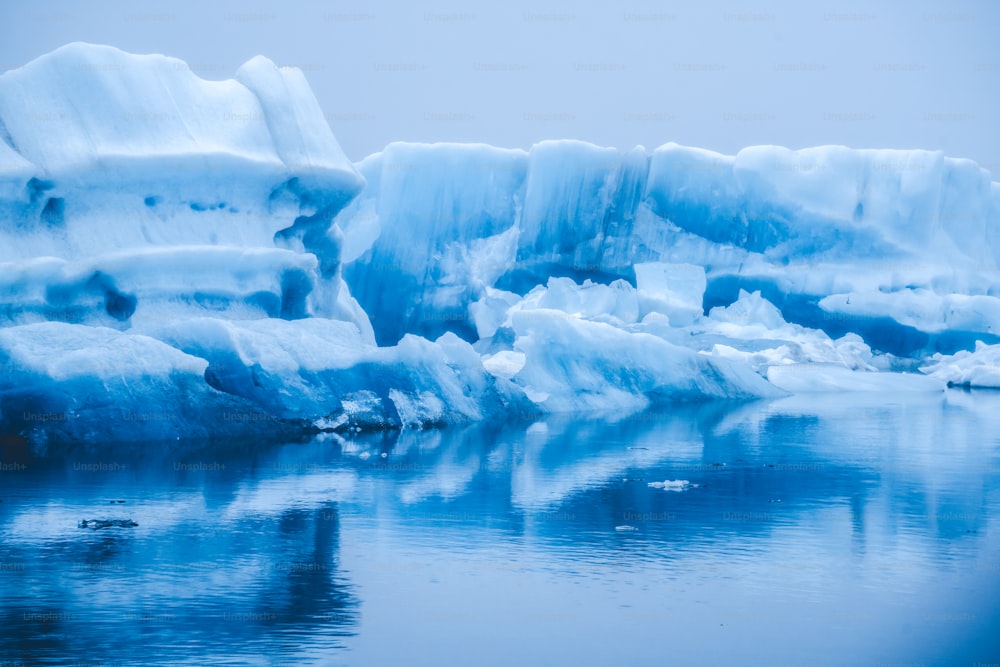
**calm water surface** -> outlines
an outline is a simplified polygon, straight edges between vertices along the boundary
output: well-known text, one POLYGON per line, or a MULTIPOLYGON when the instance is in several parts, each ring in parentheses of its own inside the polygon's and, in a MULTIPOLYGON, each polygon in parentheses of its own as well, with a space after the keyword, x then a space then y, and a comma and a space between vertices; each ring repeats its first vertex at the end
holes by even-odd
POLYGON ((0 665, 215 664, 454 665, 991 665, 1000 661, 1000 393, 950 393, 874 399, 872 395, 812 396, 749 404, 690 407, 613 423, 557 419, 502 429, 468 428, 273 445, 100 447, 31 456, 8 437, 0 451, 0 665), (79 528, 81 519, 134 519, 137 527, 79 528))

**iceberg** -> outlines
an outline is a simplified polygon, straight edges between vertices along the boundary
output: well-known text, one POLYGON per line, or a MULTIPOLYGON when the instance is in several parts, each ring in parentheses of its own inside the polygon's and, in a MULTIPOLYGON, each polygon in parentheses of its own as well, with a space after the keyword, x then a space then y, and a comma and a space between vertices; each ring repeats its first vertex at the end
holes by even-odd
POLYGON ((767 377, 773 384, 792 393, 803 394, 823 392, 868 391, 895 394, 902 392, 940 392, 943 388, 943 383, 939 380, 921 375, 901 373, 874 373, 852 370, 839 366, 830 366, 822 364, 811 364, 807 365, 773 366, 768 368, 767 377))
POLYGON ((501 418, 502 414, 531 416, 537 412, 514 387, 487 374, 471 345, 449 333, 434 342, 408 335, 395 346, 380 348, 369 342, 352 323, 318 318, 289 321, 274 318, 236 321, 211 318, 195 318, 174 323, 158 324, 149 329, 151 336, 208 363, 204 373, 205 382, 223 392, 246 399, 261 412, 282 420, 308 421, 319 430, 421 427, 501 418))
POLYGON ((394 143, 354 164, 346 157, 301 72, 255 56, 225 81, 204 81, 174 57, 129 54, 108 46, 73 43, 0 76, 0 431, 33 443, 151 440, 435 426, 577 412, 619 418, 643 409, 682 402, 771 398, 822 391, 943 391, 946 386, 996 386, 1000 319, 1000 184, 975 163, 933 151, 753 146, 731 156, 673 143, 624 151, 573 140, 543 141, 526 150, 483 145, 394 143))
POLYGON ((937 354, 927 360, 928 364, 919 369, 930 376, 949 385, 967 388, 979 388, 1000 389, 1000 345, 987 345, 979 341, 973 351, 963 350, 951 355, 937 354))
POLYGON ((171 441, 179 439, 289 435, 297 431, 235 396, 215 390, 205 382, 206 360, 189 355, 151 337, 124 333, 104 327, 50 321, 0 329, 0 422, 4 433, 12 432, 43 451, 47 445, 68 442, 100 445, 112 441, 171 441))
POLYGON ((340 149, 300 71, 279 68, 261 57, 244 64, 233 81, 200 80, 182 61, 157 55, 135 56, 109 47, 74 43, 0 76, 0 130, 5 222, 0 239, 0 262, 31 256, 80 256, 139 246, 203 245, 273 246, 274 235, 293 226, 298 218, 335 215, 361 188, 364 181, 340 149))
MULTIPOLYGON (((354 230, 368 247, 355 246, 344 273, 372 321, 378 341, 390 344, 406 333, 437 335, 449 329, 473 341, 477 335, 478 303, 500 291, 523 295, 552 276, 605 283, 621 278, 640 288, 644 300, 684 301, 666 296, 645 265, 690 265, 704 269, 704 303, 688 303, 688 316, 674 310, 676 322, 736 301, 741 290, 761 292, 789 321, 839 337, 854 332, 884 352, 911 357, 971 348, 977 339, 999 343, 995 329, 1000 185, 974 163, 921 150, 857 150, 832 145, 795 151, 775 146, 749 147, 733 157, 669 143, 651 152, 639 146, 627 153, 574 141, 545 141, 525 151, 456 144, 394 144, 358 164, 369 184, 335 220, 342 230, 354 230)), ((681 290, 681 276, 672 276, 673 289, 681 290)))

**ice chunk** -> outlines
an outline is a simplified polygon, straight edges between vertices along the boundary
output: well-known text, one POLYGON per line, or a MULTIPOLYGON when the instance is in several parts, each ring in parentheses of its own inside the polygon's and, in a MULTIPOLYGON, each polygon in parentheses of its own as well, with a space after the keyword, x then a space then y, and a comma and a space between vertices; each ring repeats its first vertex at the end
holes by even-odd
POLYGON ((666 491, 679 492, 692 488, 696 488, 699 485, 693 484, 687 480, 666 480, 662 482, 652 482, 648 483, 648 487, 662 489, 666 491))
POLYGON ((579 319, 560 311, 541 309, 512 312, 512 327, 516 334, 514 350, 525 354, 525 366, 512 379, 546 411, 565 412, 579 410, 625 414, 646 408, 651 405, 676 400, 697 400, 709 398, 743 398, 781 395, 775 389, 747 366, 734 364, 724 359, 712 359, 687 348, 675 345, 649 334, 629 332, 610 324, 579 319))
POLYGON ((487 371, 495 376, 510 380, 525 367, 526 357, 524 353, 507 350, 502 350, 493 354, 488 354, 483 357, 483 363, 484 367, 487 371))
POLYGON ((477 301, 469 305, 470 316, 476 328, 477 336, 481 339, 491 338, 506 319, 508 310, 517 303, 521 301, 521 297, 513 293, 487 287, 484 291, 484 295, 477 301))
MULTIPOLYGON (((741 289, 738 299, 728 306, 713 308, 709 314, 711 321, 730 326, 719 326, 720 330, 728 332, 735 337, 743 334, 747 337, 759 337, 762 332, 779 330, 788 327, 788 323, 784 319, 780 311, 758 291, 751 293, 741 289)), ((803 329, 798 327, 798 332, 803 329)))
POLYGON ((786 322, 778 309, 758 292, 750 293, 741 290, 738 300, 729 306, 712 308, 708 317, 700 320, 696 329, 702 350, 711 350, 714 356, 746 362, 763 374, 769 366, 799 363, 822 363, 835 365, 854 370, 875 370, 872 351, 861 338, 853 334, 847 334, 838 339, 832 339, 823 332, 786 322))
POLYGON ((377 428, 418 427, 529 415, 536 411, 509 382, 487 374, 477 353, 466 343, 449 334, 434 342, 408 335, 395 347, 376 348, 351 323, 315 318, 291 321, 272 319, 233 321, 199 318, 147 328, 146 332, 186 352, 208 360, 205 380, 215 388, 251 401, 261 411, 286 420, 298 420, 332 428, 351 427, 377 428))
MULTIPOLYGON (((90 443, 94 447, 112 441, 173 440, 177 438, 235 437, 247 432, 244 421, 232 417, 253 414, 251 404, 213 389, 203 380, 207 362, 146 336, 130 335, 107 328, 52 322, 0 328, 0 431, 20 434, 38 447, 57 441, 90 443)), ((252 429, 262 437, 287 432, 284 424, 265 418, 252 429)))
POLYGON ((615 280, 609 285, 594 283, 588 279, 579 285, 569 278, 550 278, 544 288, 536 288, 526 298, 516 305, 515 310, 526 310, 538 308, 563 311, 579 318, 611 321, 617 324, 633 323, 637 321, 639 312, 638 299, 635 289, 624 280, 615 280))
POLYGON ((910 326, 926 332, 940 333, 947 330, 986 333, 1000 333, 1000 298, 989 295, 949 294, 941 295, 928 288, 903 289, 889 291, 852 292, 847 294, 832 294, 819 301, 820 308, 834 316, 845 318, 857 318, 888 317, 903 325, 910 326))
POLYGON ((634 266, 641 315, 644 316, 653 311, 667 315, 672 323, 681 326, 690 324, 702 314, 702 303, 706 285, 705 271, 703 267, 687 264, 639 263, 634 266))
POLYGON ((973 388, 1000 388, 1000 345, 987 345, 978 341, 974 352, 960 351, 953 355, 934 355, 928 364, 920 369, 931 377, 944 382, 951 386, 957 386, 973 388))
POLYGON ((537 286, 522 298, 510 293, 490 289, 485 298, 470 305, 479 332, 485 337, 492 336, 502 338, 503 332, 510 331, 512 314, 519 312, 540 309, 561 311, 573 317, 608 322, 620 327, 637 322, 639 309, 636 290, 624 280, 615 280, 609 285, 594 283, 588 279, 579 284, 568 278, 549 278, 546 286, 537 286))
POLYGON ((767 372, 767 379, 776 386, 791 393, 836 392, 844 391, 893 393, 898 392, 941 392, 945 387, 945 383, 935 378, 908 373, 853 371, 843 367, 820 364, 796 364, 770 367, 767 372))
POLYGON ((539 413, 516 387, 487 373, 471 346, 450 334, 434 342, 408 335, 392 349, 366 344, 358 330, 348 323, 315 318, 292 321, 264 319, 242 321, 196 318, 171 323, 146 323, 143 334, 121 332, 102 327, 49 322, 0 329, 0 427, 41 444, 53 438, 77 441, 102 440, 172 439, 178 437, 234 436, 252 430, 265 437, 317 429, 421 427, 487 420, 528 417, 539 413))

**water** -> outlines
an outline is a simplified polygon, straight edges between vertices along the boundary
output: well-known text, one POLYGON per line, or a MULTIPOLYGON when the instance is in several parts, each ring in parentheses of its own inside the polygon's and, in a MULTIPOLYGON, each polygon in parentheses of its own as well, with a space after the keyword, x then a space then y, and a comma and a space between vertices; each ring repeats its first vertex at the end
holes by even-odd
POLYGON ((873 400, 872 395, 804 397, 761 403, 691 407, 614 423, 552 419, 526 427, 456 429, 294 443, 191 447, 166 453, 161 445, 143 444, 119 452, 98 446, 33 459, 11 437, 4 440, 0 486, 0 666, 36 664, 631 665, 968 665, 1000 662, 1000 393, 951 393, 873 400), (80 519, 132 518, 137 527, 79 528, 80 519), (670 480, 691 483, 677 491, 648 486, 670 480))

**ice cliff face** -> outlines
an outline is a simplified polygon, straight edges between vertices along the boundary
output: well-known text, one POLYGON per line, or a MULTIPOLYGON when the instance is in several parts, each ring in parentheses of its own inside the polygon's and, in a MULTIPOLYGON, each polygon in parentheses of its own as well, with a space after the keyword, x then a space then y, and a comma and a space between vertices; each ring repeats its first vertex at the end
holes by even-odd
POLYGON ((574 141, 544 141, 525 152, 474 144, 394 144, 353 166, 344 156, 301 73, 255 57, 226 81, 203 81, 175 58, 129 55, 110 47, 74 43, 0 76, 0 432, 33 442, 153 439, 431 425, 586 409, 616 417, 677 400, 739 399, 815 390, 940 391, 947 383, 977 385, 993 383, 1000 316, 1000 187, 977 165, 929 151, 749 148, 732 157, 673 144, 625 152, 574 141), (894 373, 923 366, 930 377, 894 373))
POLYGON ((202 81, 182 61, 157 55, 137 56, 106 47, 72 43, 0 77, 0 114, 4 147, 0 147, 4 224, 0 259, 18 259, 29 255, 88 256, 114 249, 153 245, 217 245, 272 246, 275 234, 294 226, 295 219, 333 215, 360 190, 364 182, 338 146, 300 71, 278 68, 262 57, 248 61, 231 81, 202 81))
POLYGON ((0 359, 0 426, 32 441, 227 436, 243 433, 287 433, 305 429, 415 426, 493 418, 503 409, 535 411, 508 382, 498 387, 467 343, 412 339, 390 348, 376 349, 370 323, 340 277, 344 237, 330 221, 363 188, 364 180, 339 147, 302 73, 257 57, 242 66, 229 81, 205 81, 194 75, 183 61, 156 55, 136 56, 105 46, 71 44, 0 77, 0 359), (480 368, 466 370, 470 356, 480 368))
POLYGON ((265 315, 301 316, 309 312, 346 317, 355 306, 339 280, 339 239, 330 232, 329 221, 365 183, 338 146, 302 74, 298 70, 278 68, 262 57, 241 66, 234 81, 203 81, 181 61, 157 55, 136 56, 108 47, 73 43, 0 77, 0 261, 17 262, 36 257, 60 257, 66 264, 22 267, 11 288, 48 298, 8 299, 4 315, 12 322, 31 321, 39 312, 47 319, 75 320, 90 317, 90 302, 104 300, 107 316, 126 322, 135 308, 168 298, 254 309, 265 315), (228 248, 270 248, 270 253, 237 252, 228 248), (302 250, 319 251, 324 261, 302 257, 302 250), (172 248, 165 253, 150 253, 149 248, 172 248), (291 252, 275 252, 276 244, 291 252))
POLYGON ((791 320, 838 335, 855 330, 889 353, 912 355, 970 345, 976 336, 993 340, 1000 325, 993 285, 1000 251, 1000 186, 975 164, 929 151, 870 150, 824 147, 795 151, 772 146, 749 147, 733 157, 669 143, 649 153, 640 147, 626 153, 572 141, 538 143, 528 153, 470 145, 392 145, 358 165, 369 184, 336 219, 341 228, 375 242, 366 252, 352 251, 346 271, 349 284, 372 319, 379 339, 390 343, 406 332, 473 331, 470 305, 483 297, 487 286, 523 294, 552 275, 607 282, 618 277, 635 284, 637 262, 687 263, 706 267, 706 307, 734 302, 741 288, 760 290, 791 320), (959 306, 953 295, 978 297, 959 306))

